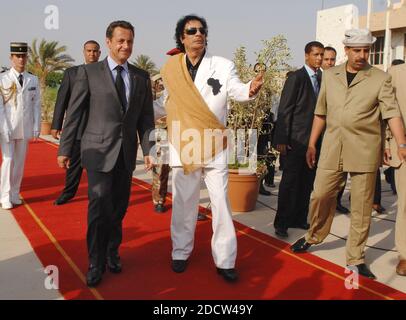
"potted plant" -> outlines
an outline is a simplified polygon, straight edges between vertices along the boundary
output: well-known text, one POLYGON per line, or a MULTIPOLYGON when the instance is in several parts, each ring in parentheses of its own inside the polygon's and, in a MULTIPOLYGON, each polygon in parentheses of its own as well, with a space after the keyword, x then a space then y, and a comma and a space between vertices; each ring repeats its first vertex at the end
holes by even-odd
MULTIPOLYGON (((256 147, 263 123, 273 105, 280 95, 285 77, 286 71, 291 67, 286 63, 290 58, 290 51, 287 45, 287 41, 281 34, 271 39, 262 41, 262 48, 256 55, 257 65, 264 66, 263 85, 255 100, 245 103, 241 103, 231 100, 228 118, 228 127, 233 133, 233 141, 229 141, 233 156, 230 160, 229 169, 229 199, 233 211, 243 212, 252 211, 255 207, 258 195, 260 178, 266 174, 266 165, 264 159, 257 159, 256 152, 256 147)), ((246 48, 242 46, 236 50, 234 60, 238 75, 243 82, 247 82, 256 76, 256 69, 247 63, 246 48)), ((276 149, 269 152, 276 153, 276 149)))
POLYGON ((42 97, 41 110, 41 130, 40 134, 43 135, 49 135, 51 131, 51 127, 54 110, 57 94, 57 88, 53 87, 46 87, 44 91, 44 93, 42 97))

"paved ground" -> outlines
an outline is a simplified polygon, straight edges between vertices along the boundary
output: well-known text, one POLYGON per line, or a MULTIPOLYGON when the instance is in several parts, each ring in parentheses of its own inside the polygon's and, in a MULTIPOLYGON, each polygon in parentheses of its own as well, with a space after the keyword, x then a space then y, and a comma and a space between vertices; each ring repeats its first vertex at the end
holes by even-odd
MULTIPOLYGON (((44 283, 46 276, 44 269, 18 225, 10 211, 0 209, 0 299, 61 299, 61 296, 57 290, 46 290, 44 283)), ((384 214, 378 215, 375 211, 373 215, 372 224, 366 252, 367 262, 377 276, 379 281, 406 293, 406 277, 401 277, 395 274, 395 267, 397 263, 397 254, 394 247, 394 230, 396 215, 396 198, 392 193, 389 186, 384 180, 382 175, 382 204, 388 211, 384 214)), ((316 255, 339 265, 345 266, 345 241, 349 228, 349 216, 337 214, 334 220, 331 233, 323 244, 311 247, 311 252, 316 255)), ((274 236, 273 222, 277 203, 277 187, 271 190, 273 194, 268 197, 260 196, 255 210, 248 213, 234 213, 233 217, 237 221, 269 235, 274 236)), ((147 182, 151 182, 151 174, 145 174, 141 160, 133 175, 147 182)), ((292 243, 304 234, 304 230, 294 229, 289 229, 289 238, 285 241, 292 243)), ((201 193, 201 205, 207 206, 209 202, 207 191, 202 182, 201 193)), ((343 204, 349 207, 348 194, 351 184, 349 180, 343 199, 343 204)), ((275 180, 277 186, 280 180, 280 172, 277 172, 275 180)))

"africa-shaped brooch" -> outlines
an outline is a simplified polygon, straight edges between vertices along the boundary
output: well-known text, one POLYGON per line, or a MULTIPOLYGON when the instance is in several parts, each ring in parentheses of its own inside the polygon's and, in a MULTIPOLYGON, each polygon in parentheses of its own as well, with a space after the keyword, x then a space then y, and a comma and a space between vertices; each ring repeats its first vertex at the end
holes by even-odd
POLYGON ((210 78, 207 80, 207 84, 212 87, 212 89, 213 95, 217 95, 219 93, 222 86, 218 79, 210 78))

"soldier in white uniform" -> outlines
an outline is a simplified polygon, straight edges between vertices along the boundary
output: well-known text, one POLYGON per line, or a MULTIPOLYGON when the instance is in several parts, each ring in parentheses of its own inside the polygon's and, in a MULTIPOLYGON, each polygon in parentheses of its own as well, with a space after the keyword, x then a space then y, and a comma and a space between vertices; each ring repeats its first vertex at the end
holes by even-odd
POLYGON ((28 48, 27 43, 17 42, 10 43, 10 57, 12 68, 0 75, 0 87, 3 103, 0 115, 3 114, 3 125, 0 131, 1 137, 1 148, 3 160, 1 168, 1 196, 0 201, 3 209, 11 209, 14 205, 18 205, 22 203, 19 197, 20 188, 23 175, 27 146, 30 139, 38 137, 40 132, 40 118, 41 114, 40 103, 40 93, 39 82, 37 77, 25 71, 28 55, 28 48))

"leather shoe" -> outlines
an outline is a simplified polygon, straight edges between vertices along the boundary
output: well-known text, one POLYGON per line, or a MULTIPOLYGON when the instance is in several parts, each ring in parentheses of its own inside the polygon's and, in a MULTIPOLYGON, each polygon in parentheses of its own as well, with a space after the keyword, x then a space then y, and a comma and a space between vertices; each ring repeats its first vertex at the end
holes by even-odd
POLYGON ((310 228, 310 224, 308 223, 304 223, 300 224, 295 224, 288 227, 292 228, 296 228, 300 229, 307 230, 310 228))
POLYGON ((336 211, 340 212, 338 213, 346 214, 350 213, 350 210, 342 205, 342 204, 338 202, 336 206, 336 211))
POLYGON ((271 192, 267 191, 262 184, 260 184, 259 193, 260 194, 266 196, 270 196, 271 194, 271 192))
POLYGON ((86 282, 88 287, 94 287, 98 285, 101 281, 102 280, 103 268, 95 266, 96 265, 90 265, 86 276, 86 282))
POLYGON ((155 212, 159 213, 163 213, 167 210, 166 209, 164 205, 159 203, 160 204, 155 205, 154 210, 155 212))
POLYGON ((238 276, 235 269, 234 268, 230 269, 225 269, 217 268, 217 273, 223 277, 227 282, 234 282, 238 280, 238 276))
POLYGON ((111 256, 107 258, 107 266, 108 270, 112 273, 121 273, 122 269, 122 266, 121 261, 119 256, 111 256))
POLYGON ((277 186, 273 183, 269 183, 265 182, 265 184, 264 182, 265 186, 272 188, 275 188, 277 186))
POLYGON ((66 203, 71 199, 73 198, 73 197, 62 194, 63 195, 61 195, 54 201, 54 205, 62 205, 66 203))
POLYGON ((387 210, 379 204, 374 204, 373 206, 373 210, 374 210, 379 214, 381 214, 385 212, 387 210))
POLYGON ((172 260, 172 270, 177 273, 181 273, 185 271, 187 266, 187 260, 172 260))
POLYGON ((198 214, 197 220, 200 221, 204 221, 208 219, 206 215, 199 213, 198 214))
POLYGON ((397 274, 402 276, 406 276, 406 260, 400 260, 396 268, 396 272, 397 274))
POLYGON ((359 274, 370 279, 376 279, 376 277, 370 270, 365 263, 363 263, 358 265, 352 266, 348 266, 349 268, 354 267, 356 267, 357 270, 355 271, 359 274))
POLYGON ((306 241, 305 237, 302 237, 293 244, 290 248, 293 252, 298 253, 302 253, 307 252, 307 251, 311 246, 312 244, 306 242, 306 241))
POLYGON ((283 238, 287 238, 288 236, 287 229, 285 228, 277 228, 276 226, 275 230, 275 234, 279 237, 283 238))

